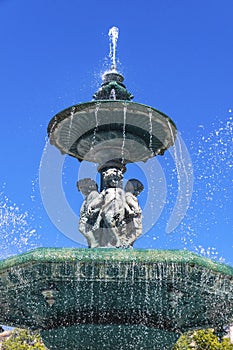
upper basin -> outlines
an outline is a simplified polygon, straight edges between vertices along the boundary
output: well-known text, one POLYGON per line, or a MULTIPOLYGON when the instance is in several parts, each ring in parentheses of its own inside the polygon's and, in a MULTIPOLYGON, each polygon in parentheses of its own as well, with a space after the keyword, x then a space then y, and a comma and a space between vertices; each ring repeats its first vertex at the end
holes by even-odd
POLYGON ((173 145, 176 137, 176 127, 173 121, 167 116, 161 112, 149 106, 137 103, 127 101, 111 100, 103 100, 89 102, 72 106, 62 111, 53 117, 48 126, 48 132, 51 144, 53 144, 64 154, 68 154, 76 158, 80 161, 84 160, 97 163, 101 165, 112 160, 116 159, 120 160, 124 164, 141 161, 146 161, 150 158, 164 153, 166 149, 173 145))

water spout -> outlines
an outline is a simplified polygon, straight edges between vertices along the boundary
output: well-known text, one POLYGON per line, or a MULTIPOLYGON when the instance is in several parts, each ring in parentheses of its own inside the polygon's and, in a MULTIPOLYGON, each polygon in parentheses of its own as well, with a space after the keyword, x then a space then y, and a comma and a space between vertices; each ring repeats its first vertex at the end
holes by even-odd
POLYGON ((119 33, 119 29, 118 28, 114 26, 109 30, 108 37, 109 35, 110 49, 109 56, 111 60, 111 70, 116 70, 116 50, 118 37, 119 33))

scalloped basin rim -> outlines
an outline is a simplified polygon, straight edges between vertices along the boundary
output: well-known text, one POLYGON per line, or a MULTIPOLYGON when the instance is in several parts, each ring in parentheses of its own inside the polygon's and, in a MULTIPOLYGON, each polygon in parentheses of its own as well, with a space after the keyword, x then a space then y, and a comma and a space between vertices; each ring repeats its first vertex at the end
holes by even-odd
POLYGON ((81 111, 93 106, 94 105, 99 105, 109 103, 114 104, 114 103, 119 105, 120 104, 129 106, 135 106, 144 107, 149 109, 158 113, 167 119, 168 119, 171 124, 176 128, 176 126, 174 122, 169 116, 162 112, 150 106, 143 104, 135 102, 120 100, 94 100, 96 101, 92 101, 76 104, 65 109, 57 113, 50 121, 47 130, 48 134, 50 135, 51 128, 54 127, 54 122, 59 123, 70 115, 72 110, 73 110, 75 114, 76 112, 81 111))

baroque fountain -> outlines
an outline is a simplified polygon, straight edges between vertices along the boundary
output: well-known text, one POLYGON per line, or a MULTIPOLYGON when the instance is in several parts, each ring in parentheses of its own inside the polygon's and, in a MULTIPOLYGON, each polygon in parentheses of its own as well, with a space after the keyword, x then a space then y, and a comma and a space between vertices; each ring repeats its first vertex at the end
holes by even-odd
POLYGON ((93 349, 170 349, 183 332, 193 329, 212 327, 221 336, 225 326, 233 320, 233 268, 212 261, 187 251, 165 250, 146 250, 132 249, 134 242, 143 233, 142 220, 142 212, 137 198, 144 187, 140 180, 132 178, 123 186, 123 180, 127 164, 146 160, 162 154, 175 143, 177 130, 174 122, 167 116, 154 108, 138 103, 132 102, 133 97, 123 84, 124 78, 117 70, 115 53, 118 30, 114 27, 110 29, 112 68, 104 74, 102 85, 93 97, 93 101, 72 106, 54 116, 48 126, 49 141, 60 150, 62 154, 67 154, 79 160, 97 164, 100 177, 100 186, 91 178, 80 179, 77 183, 77 188, 85 197, 80 211, 79 230, 86 238, 89 249, 41 248, 0 261, 0 323, 11 326, 24 327, 39 331, 46 346, 50 349, 93 349))

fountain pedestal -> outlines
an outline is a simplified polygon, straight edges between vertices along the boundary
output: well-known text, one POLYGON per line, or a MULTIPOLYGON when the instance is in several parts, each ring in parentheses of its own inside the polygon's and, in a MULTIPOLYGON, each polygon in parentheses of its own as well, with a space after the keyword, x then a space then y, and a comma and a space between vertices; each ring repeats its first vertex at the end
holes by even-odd
POLYGON ((0 262, 0 323, 14 326, 40 330, 45 345, 52 350, 88 349, 92 350, 109 349, 170 349, 181 333, 193 329, 211 327, 219 330, 233 320, 233 268, 220 264, 186 251, 177 251, 106 249, 73 249, 41 248, 0 262))

